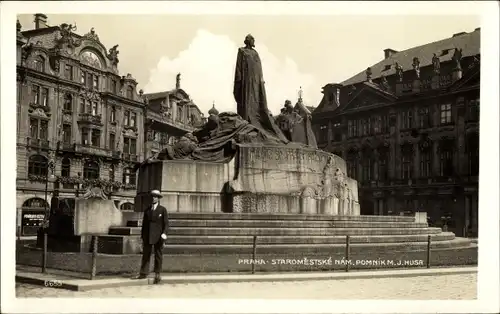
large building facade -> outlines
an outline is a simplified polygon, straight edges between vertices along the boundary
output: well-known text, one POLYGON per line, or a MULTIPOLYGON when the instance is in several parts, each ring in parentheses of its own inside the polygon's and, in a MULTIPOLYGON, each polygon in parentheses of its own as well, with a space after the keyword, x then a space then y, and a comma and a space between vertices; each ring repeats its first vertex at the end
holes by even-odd
POLYGON ((383 60, 340 84, 327 84, 323 89, 324 97, 313 114, 313 124, 317 137, 319 147, 340 156, 346 160, 349 176, 358 180, 362 214, 377 215, 396 215, 419 211, 427 211, 431 225, 444 226, 459 235, 477 236, 478 224, 479 123, 480 83, 480 28, 472 32, 456 34, 446 39, 399 52, 392 49, 385 49, 383 60))
MULTIPOLYGON (((152 149, 159 146, 160 138, 174 138, 191 130, 192 126, 186 117, 170 119, 151 110, 142 90, 137 91, 137 83, 130 73, 120 77, 118 67, 118 45, 106 49, 93 28, 83 35, 76 34, 72 25, 49 26, 45 14, 35 14, 35 29, 23 31, 19 21, 17 27, 17 193, 18 231, 23 235, 34 234, 43 219, 55 188, 60 197, 73 198, 86 186, 102 186, 113 192, 109 196, 118 202, 121 209, 132 210, 136 184, 135 166, 150 155, 152 149), (156 131, 161 135, 151 135, 156 131)), ((189 112, 195 112, 197 108, 192 102, 185 106, 194 108, 189 112)), ((177 94, 186 93, 179 89, 177 94)))

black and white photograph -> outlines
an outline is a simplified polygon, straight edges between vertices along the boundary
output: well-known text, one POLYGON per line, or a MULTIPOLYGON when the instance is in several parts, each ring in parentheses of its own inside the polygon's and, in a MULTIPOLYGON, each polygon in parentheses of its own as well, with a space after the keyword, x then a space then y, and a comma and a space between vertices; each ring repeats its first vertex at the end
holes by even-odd
POLYGON ((184 312, 199 313, 330 312, 467 312, 494 313, 500 311, 498 278, 499 190, 498 2, 445 2, 157 1, 102 1, 14 2, 2 2, 2 124, 2 313, 184 312))

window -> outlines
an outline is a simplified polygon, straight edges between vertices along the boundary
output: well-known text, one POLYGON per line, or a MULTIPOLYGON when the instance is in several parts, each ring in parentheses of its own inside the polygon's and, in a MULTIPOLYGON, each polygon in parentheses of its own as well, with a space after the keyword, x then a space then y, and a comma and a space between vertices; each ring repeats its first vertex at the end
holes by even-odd
POLYGON ((387 133, 389 132, 389 128, 388 117, 386 116, 382 116, 381 123, 381 127, 382 133, 387 133))
POLYGON ((72 96, 70 94, 66 94, 64 97, 64 101, 63 108, 65 111, 72 111, 72 96))
POLYGON ((413 168, 413 153, 412 149, 410 145, 403 145, 401 149, 402 155, 402 165, 401 169, 402 173, 402 179, 410 179, 412 178, 413 168))
POLYGON ((88 179, 91 180, 95 179, 99 179, 99 165, 94 161, 86 161, 84 164, 83 171, 83 175, 84 179, 88 179))
POLYGON ((477 176, 479 173, 479 135, 477 134, 471 134, 467 139, 467 144, 466 149, 467 147, 468 167, 468 172, 470 176, 477 176))
POLYGON ((115 149, 115 135, 114 133, 110 133, 109 136, 109 149, 114 151, 115 149))
POLYGON ((91 139, 91 145, 96 147, 100 147, 100 140, 101 134, 100 130, 94 129, 92 130, 91 139))
POLYGON ((372 162, 371 158, 367 158, 366 154, 363 159, 362 170, 362 177, 363 181, 369 181, 371 180, 372 166, 372 162))
POLYGON ((85 112, 88 114, 91 114, 93 109, 93 107, 92 109, 93 105, 92 101, 88 100, 86 102, 86 108, 85 112))
POLYGON ((89 143, 89 136, 90 130, 86 128, 82 128, 81 131, 81 144, 86 145, 90 144, 89 143))
POLYGON ((43 57, 39 56, 38 56, 34 59, 33 63, 34 65, 34 69, 39 72, 45 72, 45 59, 43 57))
POLYGON ((127 110, 125 110, 124 113, 124 125, 127 126, 129 125, 130 119, 130 112, 127 110))
POLYGON ((32 139, 36 139, 47 140, 48 138, 48 121, 46 120, 42 120, 34 118, 30 118, 30 136, 32 139))
POLYGON ((453 145, 452 141, 443 141, 440 145, 440 150, 439 154, 440 158, 440 176, 445 177, 450 177, 454 175, 453 156, 453 145))
POLYGON ((387 168, 388 160, 388 152, 384 150, 383 150, 379 153, 378 166, 378 180, 383 181, 387 180, 388 178, 388 166, 387 168))
POLYGON ((409 129, 413 127, 413 113, 410 108, 410 110, 404 111, 402 113, 402 129, 409 129))
POLYGON ((358 136, 357 131, 358 130, 357 125, 357 121, 355 120, 349 120, 348 123, 348 136, 350 137, 354 137, 358 136))
POLYGON ((129 86, 127 89, 127 98, 132 99, 133 99, 133 87, 129 86))
POLYGON ((111 80, 111 92, 115 94, 117 94, 117 81, 115 80, 111 80))
POLYGON ((93 84, 93 75, 91 73, 87 73, 86 84, 86 86, 90 89, 92 88, 93 84))
POLYGON ((422 128, 428 128, 432 126, 431 121, 430 111, 428 107, 420 109, 419 114, 419 127, 422 128))
POLYGON ((110 107, 109 121, 111 122, 115 122, 116 120, 116 108, 113 106, 110 107))
POLYGON ((109 179, 110 181, 114 181, 115 179, 115 165, 113 164, 111 164, 109 168, 109 179))
POLYGON ((423 178, 427 178, 432 176, 432 146, 428 146, 426 147, 422 147, 420 151, 420 177, 423 178))
POLYGON ((84 113, 86 112, 85 107, 85 100, 84 98, 80 98, 80 113, 84 113))
POLYGON ((86 73, 82 71, 81 73, 80 82, 82 84, 86 85, 86 73))
POLYGON ((123 183, 126 184, 136 184, 136 175, 135 171, 131 168, 125 168, 123 174, 123 183))
POLYGON ((66 157, 67 158, 63 158, 61 165, 61 176, 64 177, 70 177, 70 173, 71 163, 70 159, 66 157))
POLYGON ((42 101, 41 105, 44 106, 48 106, 48 96, 49 92, 48 88, 42 88, 41 101, 42 101))
POLYGON ((47 176, 48 170, 48 164, 47 160, 44 156, 40 155, 34 155, 29 158, 28 165, 28 174, 30 175, 43 176, 47 176))
POLYGON ((73 80, 73 67, 70 65, 65 65, 64 78, 69 80, 73 80))
POLYGON ((381 132, 381 127, 382 121, 381 116, 376 116, 372 118, 373 122, 372 124, 373 128, 373 133, 376 134, 380 134, 381 132))
POLYGON ((356 180, 357 180, 357 172, 358 158, 358 154, 356 151, 352 152, 352 151, 347 154, 346 167, 347 165, 347 175, 352 178, 356 180))
POLYGON ((129 125, 133 127, 135 127, 136 126, 137 114, 133 112, 131 112, 130 115, 130 123, 129 125))
POLYGON ((63 124, 62 134, 63 136, 63 143, 66 144, 71 144, 71 139, 72 139, 71 135, 72 131, 72 126, 68 124, 63 124))
POLYGON ((366 119, 361 119, 360 122, 360 127, 361 135, 363 136, 367 136, 369 133, 369 127, 368 120, 366 119))
POLYGON ((479 99, 475 100, 471 100, 468 105, 468 121, 475 122, 479 121, 480 114, 479 111, 479 99))
POLYGON ((38 119, 31 118, 30 121, 30 137, 33 139, 38 139, 38 135, 39 121, 38 119))
POLYGON ((93 116, 99 115, 98 114, 98 103, 96 102, 92 102, 92 108, 91 112, 93 116))
POLYGON ((440 123, 443 124, 448 124, 452 122, 452 117, 451 104, 442 104, 440 107, 440 123))
POLYGON ((93 78, 93 87, 94 89, 98 89, 99 85, 99 79, 97 75, 94 75, 93 78))
POLYGON ((319 142, 327 142, 328 140, 328 126, 326 125, 321 125, 319 131, 318 137, 319 142))
POLYGON ((44 106, 48 106, 48 96, 49 92, 48 88, 41 88, 40 86, 34 85, 33 84, 31 92, 32 100, 32 104, 44 106))
POLYGON ((342 136, 341 123, 339 122, 337 122, 333 124, 333 129, 334 127, 333 133, 334 141, 338 142, 341 141, 342 141, 342 136))
POLYGON ((126 153, 134 155, 137 153, 136 140, 137 139, 125 137, 124 140, 123 152, 126 153))

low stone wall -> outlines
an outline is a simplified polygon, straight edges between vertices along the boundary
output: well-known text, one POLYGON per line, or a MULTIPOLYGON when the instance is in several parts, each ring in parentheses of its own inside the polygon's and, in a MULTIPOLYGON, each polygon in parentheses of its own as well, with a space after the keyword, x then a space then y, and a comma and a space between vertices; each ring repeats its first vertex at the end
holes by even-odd
MULTIPOLYGON (((256 259, 252 262, 252 254, 208 255, 164 255, 163 272, 170 273, 203 272, 250 272, 252 267, 251 262, 255 263, 256 272, 310 271, 345 271, 345 255, 340 253, 310 254, 257 254, 256 259)), ((386 269, 426 267, 426 251, 409 251, 403 252, 393 251, 377 252, 359 252, 350 255, 351 265, 350 270, 373 269, 386 269)), ((138 273, 141 256, 137 254, 133 255, 109 255, 99 254, 97 260, 97 275, 115 274, 138 273)), ((468 248, 431 250, 431 267, 477 265, 477 246, 468 248)), ((59 253, 49 252, 47 260, 47 268, 87 273, 91 272, 91 253, 59 253)), ((41 250, 25 250, 21 253, 18 249, 16 256, 16 264, 31 266, 41 266, 41 250)))

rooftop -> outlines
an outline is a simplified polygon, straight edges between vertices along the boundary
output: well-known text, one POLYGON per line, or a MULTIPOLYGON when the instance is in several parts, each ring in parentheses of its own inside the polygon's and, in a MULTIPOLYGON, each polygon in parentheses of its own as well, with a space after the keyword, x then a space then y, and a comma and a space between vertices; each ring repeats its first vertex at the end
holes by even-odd
MULTIPOLYGON (((371 66, 372 74, 372 79, 380 78, 382 74, 387 77, 396 73, 394 65, 397 61, 403 67, 404 71, 413 70, 413 57, 419 58, 421 68, 431 65, 434 52, 439 57, 441 63, 451 61, 455 48, 462 49, 462 57, 464 58, 480 54, 480 28, 476 28, 475 30, 469 33, 463 32, 455 34, 449 38, 397 52, 391 49, 392 54, 383 60, 371 66)), ((340 83, 345 86, 362 82, 366 80, 366 67, 361 72, 340 83)))

